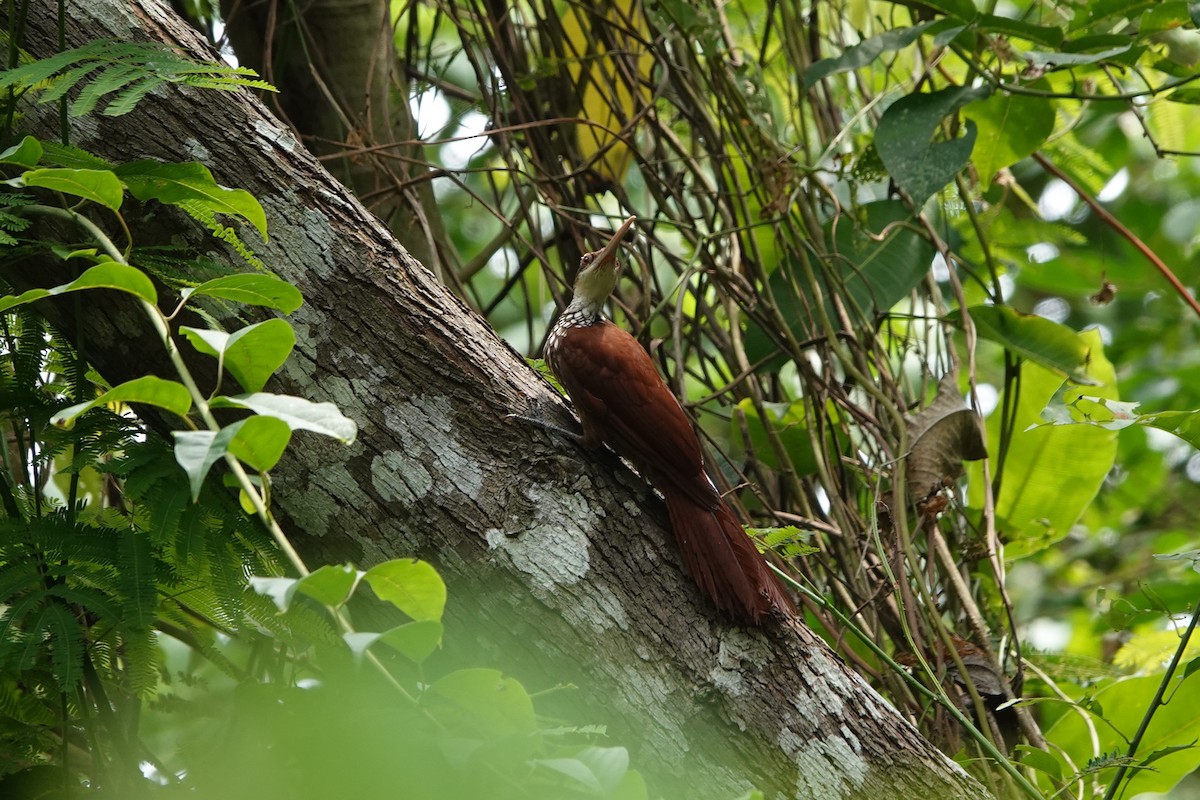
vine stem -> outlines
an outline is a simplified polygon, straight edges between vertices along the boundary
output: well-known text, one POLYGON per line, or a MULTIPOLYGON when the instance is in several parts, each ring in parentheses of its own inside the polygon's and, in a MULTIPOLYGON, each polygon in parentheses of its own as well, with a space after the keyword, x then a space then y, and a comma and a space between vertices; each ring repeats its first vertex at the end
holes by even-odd
MULTIPOLYGON (((1154 697, 1142 718, 1139 728, 1130 742, 1126 754, 1126 761, 1132 761, 1158 708, 1167 704, 1162 700, 1186 651, 1191 637, 1200 621, 1200 602, 1193 611, 1187 628, 1181 638, 1179 644, 1168 665, 1154 697)), ((1123 763, 1118 769, 1104 796, 1104 800, 1113 800, 1117 795, 1129 766, 1128 763, 1123 763)))
POLYGON ((1161 274, 1196 315, 1200 317, 1200 302, 1191 294, 1174 273, 1156 253, 1106 209, 1077 182, 1042 154, 1034 151, 1033 157, 1045 170, 1064 182, 1108 225, 1138 250, 1161 274))

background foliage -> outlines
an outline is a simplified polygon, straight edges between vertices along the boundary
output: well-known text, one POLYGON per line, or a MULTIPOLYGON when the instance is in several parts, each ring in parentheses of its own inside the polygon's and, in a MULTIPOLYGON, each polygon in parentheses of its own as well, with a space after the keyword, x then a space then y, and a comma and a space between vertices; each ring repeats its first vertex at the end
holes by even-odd
MULTIPOLYGON (((432 796, 471 796, 511 785, 515 796, 646 796, 625 752, 584 721, 542 721, 521 684, 475 665, 426 665, 441 638, 438 578, 410 562, 312 571, 294 556, 266 507, 269 471, 296 427, 260 390, 295 342, 282 318, 233 332, 179 328, 146 274, 191 302, 250 302, 288 313, 300 301, 265 273, 233 278, 192 254, 108 249, 96 230, 57 240, 30 226, 31 218, 118 215, 125 196, 180 206, 258 270, 252 239, 267 223, 253 197, 216 187, 203 165, 111 164, 63 145, 21 138, 21 102, 62 103, 65 114, 124 113, 162 82, 268 89, 244 69, 251 65, 282 91, 266 98, 437 272, 517 347, 535 357, 580 255, 627 213, 640 219, 612 314, 646 344, 701 425, 720 476, 766 544, 788 556, 805 589, 807 620, 913 722, 1001 794, 1019 791, 998 749, 1046 796, 1104 797, 1170 790, 1198 765, 1195 681, 1197 443, 1200 373, 1195 337, 1198 232, 1197 19, 1188 3, 753 2, 425 2, 385 5, 341 32, 297 12, 259 17, 257 6, 182 8, 242 60, 239 72, 111 42, 29 65, 10 47, 0 240, 10 258, 51 248, 73 272, 49 294, 77 297, 97 286, 123 290, 188 346, 217 357, 245 394, 203 397, 182 373, 172 385, 109 386, 29 305, 48 294, 4 297, 2 388, 9 408, 0 553, 0 701, 4 786, 87 782, 99 792, 229 790, 257 774, 261 793, 337 793, 336 775, 420 784, 432 796), (363 580, 411 621, 389 632, 356 632, 345 609, 363 580), (175 442, 163 442, 117 401, 154 404, 177 415, 175 442), (324 55, 358 50, 388 70, 332 73, 324 55), (295 719, 341 725, 338 750, 305 739, 295 719), (258 413, 222 430, 204 418, 208 404, 246 407, 258 413), (394 699, 366 726, 346 722, 383 693, 394 699), (209 470, 224 460, 246 510, 209 470), (337 91, 316 92, 292 76, 316 73, 337 91), (380 748, 400 738, 412 760, 391 760, 380 748), (279 742, 272 757, 249 744, 279 742)), ((354 435, 336 412, 321 408, 310 423, 343 440, 354 435)))

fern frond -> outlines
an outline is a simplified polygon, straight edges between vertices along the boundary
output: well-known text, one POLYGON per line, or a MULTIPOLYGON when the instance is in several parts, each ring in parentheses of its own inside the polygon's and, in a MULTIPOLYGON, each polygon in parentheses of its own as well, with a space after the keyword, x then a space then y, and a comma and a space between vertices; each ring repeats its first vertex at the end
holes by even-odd
POLYGON ((42 588, 42 577, 38 571, 36 562, 27 555, 22 559, 20 553, 13 553, 14 548, 0 548, 0 559, 7 563, 0 564, 0 605, 11 606, 18 597, 42 588))
MULTIPOLYGON (((133 79, 143 74, 137 65, 123 63, 109 66, 84 85, 78 96, 70 105, 71 116, 84 116, 92 112, 103 97, 125 87, 133 79)), ((154 78, 156 85, 161 82, 162 78, 154 78)))
POLYGON ((14 373, 18 386, 25 391, 32 392, 41 384, 41 375, 48 353, 48 347, 46 339, 46 325, 41 316, 27 307, 21 307, 16 315, 19 326, 19 331, 16 342, 16 352, 12 354, 14 373))
POLYGON ((21 232, 27 229, 30 225, 31 221, 24 217, 2 212, 0 212, 0 229, 11 232, 21 232))
POLYGON ((14 192, 11 193, 7 192, 0 195, 0 207, 19 207, 33 204, 37 201, 33 196, 26 194, 14 192))
POLYGON ((124 673, 130 689, 137 694, 144 697, 151 694, 158 684, 158 671, 161 654, 157 645, 157 634, 152 628, 126 630, 122 638, 123 662, 125 666, 124 673))
POLYGON ((8 676, 0 676, 0 715, 14 721, 31 726, 52 726, 58 718, 57 712, 48 707, 40 698, 20 685, 16 680, 8 676))
POLYGON ((38 101, 42 103, 56 102, 77 86, 83 87, 70 108, 72 115, 79 116, 92 112, 107 96, 117 94, 102 111, 106 116, 118 116, 129 112, 150 92, 165 82, 225 91, 248 88, 275 92, 274 87, 258 78, 257 73, 245 67, 231 67, 223 64, 198 62, 163 44, 157 43, 102 40, 0 73, 0 89, 10 89, 19 94, 29 91, 40 91, 38 101))
POLYGON ((43 630, 49 643, 54 677, 60 688, 67 692, 73 688, 81 678, 83 669, 85 636, 77 618, 66 606, 54 602, 46 610, 43 616, 43 630))
POLYGON ((194 219, 209 229, 215 237, 224 241, 231 246, 238 255, 251 266, 260 271, 265 271, 266 267, 250 248, 245 245, 237 235, 233 228, 224 225, 217 220, 215 214, 211 209, 200 203, 192 201, 184 201, 176 204, 194 219))
POLYGON ((193 254, 181 247, 163 246, 135 248, 130 255, 129 262, 142 269, 169 286, 177 289, 194 287, 207 280, 227 275, 230 269, 210 258, 193 254))
MULTIPOLYGON (((30 627, 28 619, 42 608, 47 600, 47 593, 41 589, 28 594, 8 607, 0 617, 0 666, 19 666, 24 660, 29 636, 24 628, 30 627)), ((40 620, 40 614, 32 619, 36 622, 40 620)))
POLYGON ((81 148, 47 140, 42 141, 43 152, 42 163, 49 165, 75 169, 93 169, 108 170, 114 168, 113 164, 81 148))
POLYGON ((133 629, 149 628, 154 619, 157 603, 157 594, 155 562, 151 550, 149 538, 144 534, 127 529, 120 534, 116 563, 122 576, 123 602, 123 623, 133 629))

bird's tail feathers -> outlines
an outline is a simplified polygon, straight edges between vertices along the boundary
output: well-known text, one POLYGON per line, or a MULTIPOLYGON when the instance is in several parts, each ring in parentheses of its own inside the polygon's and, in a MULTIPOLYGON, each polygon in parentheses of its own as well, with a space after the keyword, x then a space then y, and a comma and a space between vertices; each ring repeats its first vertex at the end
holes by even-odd
POLYGON ((729 508, 722 504, 708 509, 682 493, 670 493, 665 495, 672 527, 687 571, 718 608, 740 621, 757 624, 774 610, 785 616, 795 615, 795 608, 766 562, 729 508))

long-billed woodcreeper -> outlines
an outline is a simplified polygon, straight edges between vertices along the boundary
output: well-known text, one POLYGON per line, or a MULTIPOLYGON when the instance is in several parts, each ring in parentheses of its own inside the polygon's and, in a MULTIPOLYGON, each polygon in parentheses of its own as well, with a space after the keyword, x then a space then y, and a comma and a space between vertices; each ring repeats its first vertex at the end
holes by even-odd
POLYGON ((785 616, 796 613, 790 600, 706 472, 699 441, 685 412, 659 375, 649 355, 632 336, 603 317, 603 307, 617 283, 620 267, 617 256, 621 241, 636 220, 630 216, 601 249, 582 255, 571 301, 550 332, 543 357, 569 395, 583 426, 582 444, 593 449, 604 442, 626 459, 664 496, 673 532, 688 572, 717 608, 740 622, 758 624, 773 611, 785 616))

